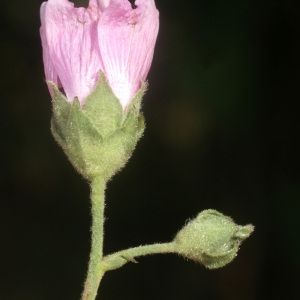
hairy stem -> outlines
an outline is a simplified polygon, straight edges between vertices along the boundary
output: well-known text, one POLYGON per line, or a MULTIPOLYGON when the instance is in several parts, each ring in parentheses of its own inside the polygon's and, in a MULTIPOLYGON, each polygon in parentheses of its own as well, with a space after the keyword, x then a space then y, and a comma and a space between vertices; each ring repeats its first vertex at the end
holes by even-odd
POLYGON ((104 257, 103 262, 106 266, 107 270, 112 270, 121 267, 128 262, 138 263, 135 259, 136 257, 143 256, 151 254, 157 254, 176 253, 173 241, 169 243, 160 243, 149 245, 145 245, 127 249, 119 251, 104 257))
POLYGON ((91 183, 91 210, 92 210, 91 247, 90 258, 87 276, 84 287, 84 290, 82 294, 82 300, 94 300, 97 295, 97 291, 101 280, 106 270, 103 266, 102 262, 103 252, 103 234, 104 212, 104 199, 105 183, 104 179, 100 177, 96 177, 91 183))

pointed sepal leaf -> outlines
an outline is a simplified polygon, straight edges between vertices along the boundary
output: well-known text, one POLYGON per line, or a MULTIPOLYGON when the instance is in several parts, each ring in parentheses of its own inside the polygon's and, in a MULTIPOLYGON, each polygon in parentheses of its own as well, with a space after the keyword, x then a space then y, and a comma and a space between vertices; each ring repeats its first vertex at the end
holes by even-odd
POLYGON ((53 135, 58 143, 62 148, 73 165, 86 179, 91 180, 97 176, 101 176, 107 180, 109 179, 126 164, 143 132, 144 128, 144 119, 140 112, 141 101, 147 85, 145 83, 125 111, 109 86, 103 73, 101 73, 99 82, 96 88, 87 98, 82 107, 77 98, 74 98, 72 105, 53 83, 49 83, 53 90, 53 117, 51 123, 51 128, 53 135))

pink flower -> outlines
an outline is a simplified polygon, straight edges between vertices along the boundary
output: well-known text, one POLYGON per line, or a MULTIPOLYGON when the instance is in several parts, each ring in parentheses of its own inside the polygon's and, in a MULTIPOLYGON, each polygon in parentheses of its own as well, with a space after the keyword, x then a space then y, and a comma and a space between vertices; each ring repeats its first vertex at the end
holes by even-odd
POLYGON ((63 88, 67 98, 71 103, 76 96, 82 104, 86 98, 94 89, 99 79, 99 72, 103 71, 114 93, 119 100, 124 110, 141 86, 142 80, 145 80, 151 65, 159 26, 158 13, 153 0, 136 0, 133 5, 127 0, 90 0, 87 8, 75 8, 73 3, 66 0, 49 0, 41 5, 41 27, 40 31, 42 40, 44 65, 46 80, 54 82, 59 88, 63 88))

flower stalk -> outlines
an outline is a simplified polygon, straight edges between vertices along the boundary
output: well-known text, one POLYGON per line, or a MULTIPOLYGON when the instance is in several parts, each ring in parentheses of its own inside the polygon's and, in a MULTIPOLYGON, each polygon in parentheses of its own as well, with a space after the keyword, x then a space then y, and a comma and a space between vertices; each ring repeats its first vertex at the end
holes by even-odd
POLYGON ((129 262, 137 263, 136 258, 142 256, 150 255, 155 254, 165 254, 176 253, 175 243, 171 242, 166 243, 159 243, 148 245, 144 245, 123 250, 114 253, 106 256, 103 259, 103 263, 107 265, 108 270, 113 270, 121 267, 129 262))
POLYGON ((94 300, 96 297, 98 288, 101 280, 105 272, 102 261, 103 253, 103 240, 104 232, 103 234, 104 216, 104 195, 106 183, 101 176, 94 178, 90 185, 91 187, 91 200, 92 222, 91 232, 92 234, 91 241, 91 245, 90 258, 87 276, 84 286, 84 290, 82 294, 82 300, 94 300))

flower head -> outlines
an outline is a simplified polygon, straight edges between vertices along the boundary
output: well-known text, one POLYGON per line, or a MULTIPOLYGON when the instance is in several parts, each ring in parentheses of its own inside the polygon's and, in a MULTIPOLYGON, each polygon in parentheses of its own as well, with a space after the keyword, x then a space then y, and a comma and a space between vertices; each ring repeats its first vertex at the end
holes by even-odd
POLYGON ((73 3, 67 0, 49 0, 41 5, 41 35, 43 50, 43 56, 46 79, 55 83, 59 88, 63 88, 67 98, 71 103, 76 96, 82 104, 95 87, 99 79, 99 72, 103 71, 113 91, 125 109, 133 97, 141 87, 142 80, 145 80, 151 65, 159 26, 158 13, 153 0, 136 0, 134 5, 127 0, 90 0, 87 8, 75 8, 73 3))

